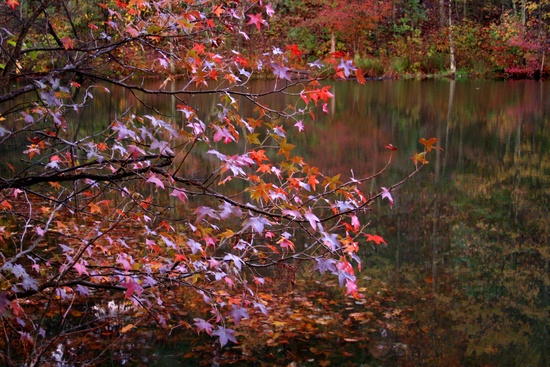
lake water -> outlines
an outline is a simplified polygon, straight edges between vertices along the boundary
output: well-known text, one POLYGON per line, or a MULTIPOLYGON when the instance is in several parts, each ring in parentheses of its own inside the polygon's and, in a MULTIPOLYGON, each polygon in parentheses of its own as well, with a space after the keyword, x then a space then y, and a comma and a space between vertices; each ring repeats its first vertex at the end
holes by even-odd
MULTIPOLYGON (((329 106, 329 113, 305 122, 305 133, 300 133, 289 124, 287 130, 290 142, 297 144, 296 153, 326 173, 362 176, 374 172, 386 163, 388 152, 383 147, 390 143, 398 148, 391 170, 371 183, 373 191, 398 181, 415 168, 410 156, 421 149, 419 138, 437 137, 442 150, 432 152, 429 166, 394 193, 395 204, 392 209, 381 203, 369 215, 372 232, 384 237, 388 246, 362 249, 364 265, 361 286, 366 288, 384 285, 385 292, 391 295, 391 311, 407 314, 406 322, 393 323, 391 314, 374 330, 369 330, 369 355, 350 344, 348 365, 394 366, 546 366, 550 364, 549 310, 550 214, 550 83, 530 81, 370 81, 365 85, 349 82, 331 83, 336 98, 329 106), (385 349, 373 359, 373 349, 381 346, 385 349)), ((136 105, 131 97, 113 89, 110 94, 99 94, 94 100, 95 108, 79 114, 81 132, 108 126, 115 115, 136 105)), ((151 97, 147 100, 168 114, 176 114, 173 101, 151 97)), ((201 112, 207 115, 218 100, 197 99, 201 112)), ((252 90, 264 90, 272 82, 258 82, 251 86, 252 90)), ((282 105, 291 100, 278 101, 268 96, 269 103, 282 105)), ((333 365, 341 365, 341 361, 333 360, 333 365)))

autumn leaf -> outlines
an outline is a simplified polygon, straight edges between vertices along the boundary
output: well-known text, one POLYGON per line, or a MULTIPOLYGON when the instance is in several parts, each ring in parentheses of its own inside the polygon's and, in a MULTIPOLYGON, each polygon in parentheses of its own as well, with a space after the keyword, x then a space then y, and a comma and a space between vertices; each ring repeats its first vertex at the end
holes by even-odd
POLYGON ((13 209, 12 205, 6 200, 3 200, 0 204, 0 208, 4 209, 11 210, 13 209))
POLYGON ((416 166, 419 163, 423 164, 428 164, 429 162, 425 159, 426 151, 420 153, 414 152, 414 154, 411 158, 416 166))
POLYGON ((74 41, 69 37, 67 36, 63 38, 62 37, 61 41, 65 50, 72 49, 74 48, 74 41))
POLYGON ((385 146, 385 148, 393 151, 397 151, 397 148, 392 145, 393 144, 389 144, 385 146))
POLYGON ((265 20, 263 20, 262 15, 261 13, 258 14, 254 14, 250 15, 250 14, 247 15, 250 19, 247 24, 247 25, 251 25, 252 24, 256 26, 259 32, 261 28, 261 24, 267 25, 265 24, 267 24, 265 20))
POLYGON ((125 333, 129 331, 134 328, 135 328, 135 325, 134 325, 130 323, 131 324, 128 324, 122 328, 120 329, 120 333, 125 333))
POLYGON ((356 76, 359 83, 363 85, 364 84, 366 83, 366 80, 361 69, 358 68, 356 71, 356 76))
POLYGON ((391 208, 393 205, 393 199, 389 189, 388 189, 385 187, 381 187, 382 191, 381 197, 383 198, 381 199, 388 199, 391 208))
POLYGON ((203 331, 207 333, 208 335, 212 335, 213 327, 213 325, 203 319, 199 318, 194 318, 195 323, 194 324, 199 333, 203 331))
POLYGON ((13 10, 18 6, 21 4, 16 0, 6 0, 6 5, 7 5, 13 10))
POLYGON ((221 327, 221 326, 216 329, 216 330, 212 332, 212 335, 220 337, 219 338, 220 346, 222 347, 226 345, 228 341, 230 341, 234 343, 238 343, 235 337, 234 330, 227 328, 221 327))
POLYGON ((87 205, 90 207, 90 213, 96 213, 101 214, 102 210, 100 206, 93 202, 91 202, 87 205))
POLYGON ((291 56, 297 58, 298 60, 302 60, 301 57, 301 56, 303 53, 304 52, 300 50, 297 44, 293 44, 289 46, 286 46, 287 49, 291 51, 291 56))
POLYGON ((280 143, 280 148, 277 154, 278 155, 283 155, 288 159, 290 156, 290 151, 294 149, 296 146, 292 144, 289 143, 288 144, 286 139, 283 139, 280 143))
POLYGON ((143 291, 143 287, 139 284, 133 280, 129 280, 131 281, 120 284, 125 288, 126 288, 125 294, 125 298, 130 298, 135 292, 139 298, 141 295, 143 291))
POLYGON ((165 188, 163 182, 158 178, 156 174, 152 173, 150 173, 150 175, 146 182, 152 183, 156 185, 158 189, 158 187, 159 187, 163 189, 165 188))
POLYGON ((436 144, 438 140, 437 138, 431 138, 427 140, 423 138, 422 138, 418 140, 420 141, 418 142, 424 145, 426 152, 430 152, 432 149, 436 149, 443 150, 441 147, 437 147, 433 145, 436 144))
POLYGON ((372 241, 379 245, 382 243, 387 244, 386 242, 381 236, 377 235, 365 234, 367 241, 372 241))
POLYGON ((182 202, 185 203, 187 199, 187 195, 186 195, 185 191, 178 189, 174 189, 170 195, 171 196, 173 196, 177 198, 182 202))

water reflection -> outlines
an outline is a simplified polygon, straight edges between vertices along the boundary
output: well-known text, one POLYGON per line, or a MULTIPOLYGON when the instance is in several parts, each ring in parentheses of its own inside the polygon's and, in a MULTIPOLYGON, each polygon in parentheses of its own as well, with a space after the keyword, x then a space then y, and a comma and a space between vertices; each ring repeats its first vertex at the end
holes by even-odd
MULTIPOLYGON (((394 194, 394 208, 380 204, 370 216, 372 231, 384 237, 389 245, 374 249, 363 245, 364 274, 385 284, 392 296, 387 315, 365 327, 369 354, 385 365, 449 366, 454 365, 543 366, 550 365, 549 307, 550 161, 550 94, 547 83, 528 81, 375 81, 363 86, 348 82, 334 83, 332 90, 336 97, 329 114, 305 121, 305 134, 287 125, 288 140, 297 145, 296 152, 328 174, 364 176, 377 171, 386 163, 389 152, 382 147, 390 143, 398 148, 391 172, 370 182, 365 191, 375 191, 400 179, 410 171, 413 164, 410 158, 419 148, 418 138, 437 137, 444 151, 434 151, 429 167, 394 194), (387 327, 395 308, 407 314, 407 322, 387 327)), ((81 111, 75 133, 86 134, 105 128, 119 114, 137 105, 135 99, 113 89, 110 94, 96 96, 93 109, 81 111)), ((149 96, 146 101, 165 114, 164 118, 179 127, 182 123, 172 100, 149 96)), ((111 302, 93 307, 94 316, 119 318, 129 311, 128 305, 111 302)), ((203 120, 215 116, 218 100, 190 96, 190 103, 196 105, 203 120)), ((349 343, 349 365, 359 365, 366 351, 349 343)), ((209 165, 198 152, 188 170, 200 175, 209 165)), ((271 106, 284 106, 288 100, 268 96, 261 102, 271 106)), ((68 348, 60 346, 52 354, 53 360, 61 361, 68 348)), ((136 346, 130 342, 119 353, 120 361, 136 346)), ((271 82, 259 82, 250 86, 254 90, 264 90, 271 82)), ((360 312, 357 305, 347 305, 348 313, 360 312)), ((241 100, 242 109, 253 108, 241 100)), ((152 113, 138 108, 135 113, 152 113)), ((374 286, 365 280, 362 287, 374 286)))

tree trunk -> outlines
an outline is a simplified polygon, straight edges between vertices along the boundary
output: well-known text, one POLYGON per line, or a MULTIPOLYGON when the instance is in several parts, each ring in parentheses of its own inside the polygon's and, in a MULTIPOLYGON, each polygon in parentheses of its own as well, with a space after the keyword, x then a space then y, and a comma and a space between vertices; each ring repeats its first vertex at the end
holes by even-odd
POLYGON ((336 51, 336 47, 335 34, 333 30, 331 33, 331 50, 330 48, 331 53, 335 53, 336 51))
POLYGON ((452 2, 449 2, 449 15, 448 19, 449 33, 449 44, 450 50, 449 48, 450 56, 450 72, 451 76, 453 79, 455 78, 456 70, 455 52, 453 35, 452 18, 452 2))
POLYGON ((445 11, 445 0, 439 0, 439 14, 440 28, 444 28, 446 20, 445 11))

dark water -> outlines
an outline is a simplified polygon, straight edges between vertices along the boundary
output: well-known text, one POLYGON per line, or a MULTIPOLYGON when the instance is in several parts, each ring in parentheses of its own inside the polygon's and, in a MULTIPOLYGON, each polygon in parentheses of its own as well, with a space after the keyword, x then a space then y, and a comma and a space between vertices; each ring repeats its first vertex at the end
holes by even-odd
MULTIPOLYGON (((381 326, 377 340, 401 351, 363 365, 488 366, 546 366, 550 364, 549 308, 550 220, 550 84, 546 82, 517 81, 373 81, 363 86, 349 82, 334 83, 331 90, 336 96, 327 114, 305 121, 305 132, 300 134, 291 122, 287 127, 290 142, 297 145, 295 152, 326 173, 361 176, 372 174, 385 165, 389 152, 382 147, 390 143, 398 148, 390 171, 370 183, 373 192, 398 181, 413 170, 412 154, 422 149, 418 142, 419 138, 437 137, 442 149, 431 153, 427 167, 394 193, 395 203, 392 210, 381 202, 369 216, 372 232, 384 237, 389 246, 363 251, 365 277, 383 282, 393 295, 393 307, 407 313, 407 323, 391 331, 381 326)), ((94 110, 81 111, 74 126, 76 133, 83 134, 108 126, 115 116, 138 105, 132 96, 113 90, 108 94, 96 94, 94 110)), ((181 123, 173 100, 150 97, 148 101, 167 114, 176 116, 175 123, 181 123)), ((215 112, 217 98, 194 100, 204 118, 215 112)), ((282 106, 292 100, 274 96, 265 98, 262 102, 282 106)), ((257 82, 250 90, 264 90, 271 82, 257 82)))

